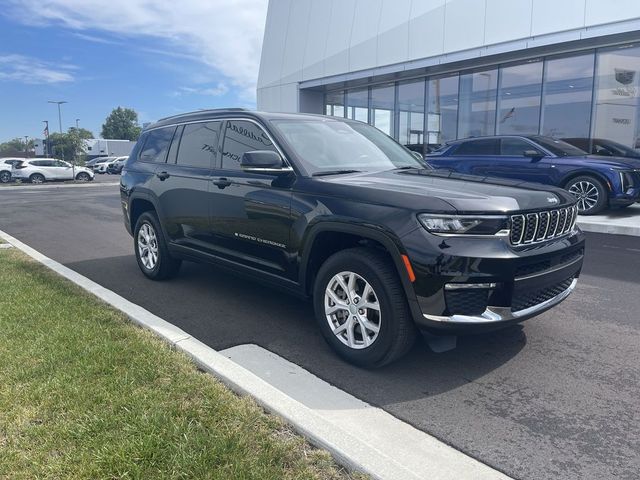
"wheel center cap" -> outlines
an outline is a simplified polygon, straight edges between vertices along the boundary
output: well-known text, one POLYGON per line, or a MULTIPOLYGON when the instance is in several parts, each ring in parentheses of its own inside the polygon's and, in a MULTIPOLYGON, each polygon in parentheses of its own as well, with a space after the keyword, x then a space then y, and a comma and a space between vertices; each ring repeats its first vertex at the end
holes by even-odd
POLYGON ((351 314, 355 314, 357 311, 357 307, 355 305, 351 304, 350 306, 349 304, 349 310, 351 314))

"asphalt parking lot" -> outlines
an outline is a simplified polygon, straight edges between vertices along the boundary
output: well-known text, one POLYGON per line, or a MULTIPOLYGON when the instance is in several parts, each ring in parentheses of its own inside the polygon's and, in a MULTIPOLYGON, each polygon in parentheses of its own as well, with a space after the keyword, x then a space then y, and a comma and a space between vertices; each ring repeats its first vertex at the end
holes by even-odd
POLYGON ((132 240, 123 227, 117 186, 106 185, 89 188, 51 188, 43 185, 32 189, 0 189, 0 228, 47 255, 173 323, 217 350, 252 342, 278 354, 365 401, 375 405, 513 477, 532 479, 638 479, 640 462, 640 238, 589 233, 586 264, 576 292, 559 307, 519 326, 480 336, 460 338, 457 350, 435 355, 420 341, 406 358, 381 370, 366 371, 342 362, 328 349, 314 323, 311 305, 205 265, 185 264, 178 279, 158 284, 145 279, 139 271, 132 252, 132 240))

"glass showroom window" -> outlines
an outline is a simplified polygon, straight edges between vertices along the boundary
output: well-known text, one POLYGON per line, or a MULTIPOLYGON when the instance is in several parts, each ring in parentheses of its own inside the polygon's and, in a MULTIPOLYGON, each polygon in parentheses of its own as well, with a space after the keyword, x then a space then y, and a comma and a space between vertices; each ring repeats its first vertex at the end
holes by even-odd
POLYGON ((412 150, 424 153, 424 114, 425 92, 425 80, 408 83, 402 83, 398 85, 398 116, 399 134, 398 141, 412 150))
POLYGON ((363 89, 347 91, 347 118, 365 122, 368 122, 368 88, 363 89))
POLYGON ((344 91, 338 91, 336 92, 328 92, 325 97, 325 114, 340 117, 344 117, 344 91))
POLYGON ((614 48, 598 50, 597 57, 595 103, 593 126, 593 138, 616 141, 631 148, 640 148, 640 47, 627 45, 614 48))
POLYGON ((498 98, 498 115, 496 129, 498 134, 538 134, 539 126, 542 80, 543 62, 539 60, 523 64, 501 68, 500 83, 498 98))
POLYGON ((447 142, 457 138, 458 106, 458 75, 441 78, 433 78, 428 81, 427 124, 426 140, 427 146, 427 150, 430 151, 447 142))
POLYGON ((556 58, 546 60, 543 90, 541 124, 540 132, 545 135, 561 138, 587 138, 589 134, 592 100, 594 54, 592 53, 572 57, 556 58))
POLYGON ((388 135, 393 136, 394 132, 394 125, 393 123, 395 99, 395 85, 390 85, 381 87, 373 87, 371 90, 371 112, 370 123, 383 132, 388 135))
POLYGON ((495 131, 495 124, 498 70, 494 69, 486 71, 460 75, 460 90, 459 115, 458 138, 466 138, 472 136, 494 135, 495 131))

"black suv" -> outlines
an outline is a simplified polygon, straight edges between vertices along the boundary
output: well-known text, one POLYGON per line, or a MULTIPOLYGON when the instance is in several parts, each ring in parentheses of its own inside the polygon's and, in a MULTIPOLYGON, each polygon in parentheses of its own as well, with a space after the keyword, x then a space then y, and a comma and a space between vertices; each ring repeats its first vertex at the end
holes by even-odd
POLYGON ((195 112, 164 119, 146 128, 122 171, 121 197, 126 227, 133 236, 135 252, 140 269, 149 278, 159 280, 176 275, 182 260, 210 262, 313 300, 318 323, 327 342, 344 358, 361 366, 381 366, 407 353, 418 330, 424 332, 432 346, 441 347, 456 335, 488 330, 524 320, 555 306, 573 291, 583 263, 584 237, 575 224, 577 214, 574 196, 558 188, 504 179, 491 179, 435 170, 379 130, 364 123, 326 116, 263 113, 234 109, 195 112))

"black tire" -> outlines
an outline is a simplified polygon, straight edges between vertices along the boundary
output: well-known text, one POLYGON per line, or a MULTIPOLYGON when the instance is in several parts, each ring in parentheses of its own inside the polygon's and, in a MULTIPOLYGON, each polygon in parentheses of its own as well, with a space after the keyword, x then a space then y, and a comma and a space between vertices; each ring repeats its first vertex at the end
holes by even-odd
POLYGON ((608 192, 602 181, 595 177, 588 175, 575 177, 566 183, 565 188, 578 199, 578 213, 581 215, 594 215, 599 213, 608 207, 608 192))
MULTIPOLYGON (((366 248, 353 248, 336 253, 326 260, 320 268, 315 280, 313 298, 316 320, 325 339, 338 355, 347 361, 362 367, 379 367, 392 362, 406 354, 414 343, 416 335, 416 328, 413 322, 404 291, 396 269, 389 257, 375 250, 366 248), (379 332, 368 347, 353 348, 343 342, 333 331, 325 311, 325 290, 335 284, 334 279, 340 272, 353 272, 372 287, 379 306, 380 317, 370 317, 374 323, 378 319, 379 332)), ((363 342, 362 325, 358 325, 355 331, 363 342)), ((348 313, 344 310, 347 318, 356 312, 348 313)), ((359 298, 353 298, 354 305, 359 298)), ((367 301, 364 297, 361 301, 367 301)))
POLYGON ((0 171, 0 183, 7 183, 11 182, 11 172, 4 170, 5 171, 0 171))
POLYGON ((76 180, 86 182, 91 180, 91 178, 89 174, 85 172, 81 172, 76 175, 76 180))
POLYGON ((41 174, 37 173, 33 173, 29 178, 30 183, 35 184, 41 184, 45 182, 46 181, 45 177, 41 174))
POLYGON ((165 280, 174 277, 178 274, 181 264, 181 260, 173 258, 169 252, 161 228, 160 223, 155 213, 150 211, 141 214, 136 223, 134 231, 134 249, 137 261, 140 269, 144 275, 153 280, 165 280), (146 226, 150 227, 153 231, 155 235, 155 242, 157 253, 157 259, 154 265, 149 266, 142 257, 139 241, 140 230, 146 226))

